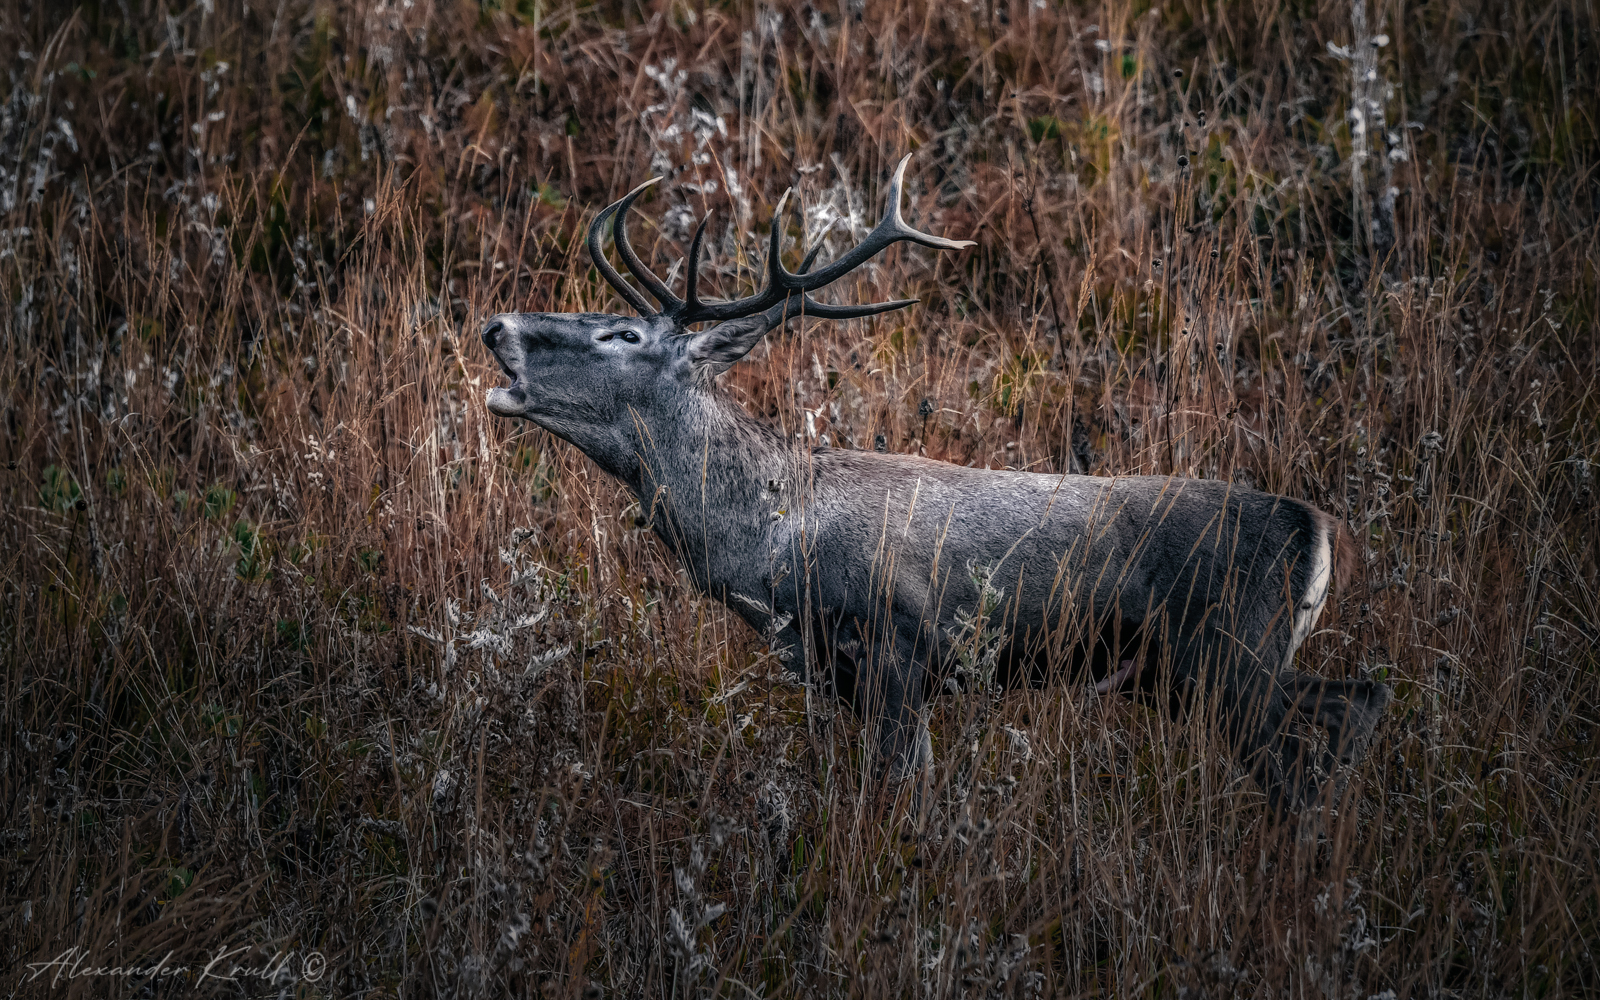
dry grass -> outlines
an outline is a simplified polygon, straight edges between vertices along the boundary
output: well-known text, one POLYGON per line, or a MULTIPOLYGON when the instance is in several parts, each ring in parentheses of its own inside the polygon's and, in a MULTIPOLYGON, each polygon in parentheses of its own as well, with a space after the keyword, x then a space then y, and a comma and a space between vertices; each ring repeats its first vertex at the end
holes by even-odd
POLYGON ((1600 990, 1600 783, 1595 464, 1600 461, 1595 14, 1591 4, 1064 6, 1019 2, 743 6, 205 3, 185 9, 134 1, 0 10, 0 60, 10 71, 0 128, 1 650, 3 661, 0 986, 18 996, 239 994, 657 996, 1575 996, 1600 990), (1358 584, 1301 655, 1306 670, 1387 678, 1398 699, 1325 844, 1298 848, 1200 728, 1076 688, 1007 695, 992 715, 955 699, 939 704, 937 793, 911 818, 861 773, 859 724, 783 680, 757 635, 687 589, 669 556, 632 524, 631 499, 565 444, 486 414, 481 395, 497 376, 474 330, 493 311, 616 308, 576 239, 592 210, 656 170, 672 173, 635 224, 665 270, 694 215, 714 206, 714 284, 747 288, 770 206, 797 179, 811 226, 874 217, 888 165, 914 147, 913 220, 980 245, 960 257, 897 250, 842 296, 919 295, 922 309, 778 336, 725 380, 749 407, 800 435, 1033 470, 1218 476, 1312 500, 1350 523, 1367 560, 1358 584), (93 965, 206 962, 223 945, 292 956, 281 982, 33 976, 27 966, 79 947, 93 965), (295 976, 310 950, 329 957, 317 983, 295 976))

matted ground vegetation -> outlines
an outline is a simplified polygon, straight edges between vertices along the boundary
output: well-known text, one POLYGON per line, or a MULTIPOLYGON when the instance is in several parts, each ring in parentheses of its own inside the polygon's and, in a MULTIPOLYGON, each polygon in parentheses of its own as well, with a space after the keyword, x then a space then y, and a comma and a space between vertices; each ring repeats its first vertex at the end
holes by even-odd
POLYGON ((1598 24, 1591 2, 1069 4, 996 0, 760 4, 123 1, 0 8, 0 406, 0 685, 0 988, 17 997, 196 995, 1565 997, 1600 991, 1600 613, 1595 466, 1600 461, 1598 24), (1386 679, 1397 700, 1321 844, 1278 825, 1206 727, 1075 686, 937 703, 935 790, 917 817, 863 771, 859 723, 784 678, 759 636, 689 588, 622 488, 544 431, 488 416, 482 394, 500 378, 475 332, 497 310, 618 310, 580 243, 595 208, 660 172, 633 225, 664 274, 711 208, 709 286, 723 296, 751 289, 773 205, 794 184, 804 211, 781 224, 837 254, 875 220, 890 167, 913 149, 906 216, 926 230, 979 242, 962 255, 899 248, 837 290, 836 302, 916 295, 922 306, 869 321, 792 327, 724 377, 730 392, 801 440, 1041 471, 1213 476, 1313 501, 1351 526, 1363 566, 1299 657, 1305 670, 1386 679), (203 964, 221 948, 286 959, 275 981, 34 975, 33 964, 76 950, 92 965, 203 964))

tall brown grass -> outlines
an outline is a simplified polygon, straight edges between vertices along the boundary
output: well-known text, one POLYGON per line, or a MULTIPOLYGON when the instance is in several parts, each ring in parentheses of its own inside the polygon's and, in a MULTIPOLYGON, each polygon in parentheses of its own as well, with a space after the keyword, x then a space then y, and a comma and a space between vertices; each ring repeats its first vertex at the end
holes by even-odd
POLYGON ((1595 12, 1590 3, 1066 5, 1041 2, 814 4, 168 3, 132 0, 0 10, 0 248, 3 493, 0 983, 15 996, 266 994, 360 996, 1576 996, 1600 990, 1600 663, 1594 467, 1600 460, 1595 12), (757 635, 691 591, 616 484, 543 431, 490 418, 481 397, 498 376, 474 331, 494 311, 619 308, 579 247, 592 210, 656 171, 670 175, 633 223, 664 273, 683 251, 690 220, 713 208, 713 284, 748 291, 771 207, 791 183, 837 253, 876 215, 888 166, 915 148, 909 218, 980 246, 959 258, 896 250, 842 296, 919 296, 915 311, 777 335, 725 380, 749 408, 803 437, 1039 471, 1216 476, 1315 501, 1350 524, 1365 560, 1356 585, 1300 655, 1305 670, 1386 678, 1398 700, 1321 844, 1298 843, 1199 726, 1071 687, 938 703, 935 788, 915 814, 862 772, 858 722, 786 680, 757 635), (86 967, 152 964, 167 952, 190 972, 156 980, 29 967, 70 952, 86 967), (255 966, 282 952, 278 978, 230 984, 195 972, 225 947, 255 966))

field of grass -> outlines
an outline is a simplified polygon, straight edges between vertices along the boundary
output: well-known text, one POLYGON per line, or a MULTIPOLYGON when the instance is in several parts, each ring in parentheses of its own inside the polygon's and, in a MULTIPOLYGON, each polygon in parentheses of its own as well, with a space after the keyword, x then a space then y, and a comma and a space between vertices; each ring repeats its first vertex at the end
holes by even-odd
POLYGON ((0 7, 0 660, 0 991, 19 997, 160 996, 1567 997, 1600 991, 1600 344, 1600 17, 1589 0, 1252 4, 942 0, 777 4, 121 0, 0 7), (1313 501, 1351 526, 1363 565, 1298 658, 1303 670, 1387 680, 1397 697, 1321 844, 1280 825, 1207 727, 1074 686, 936 702, 934 790, 915 816, 863 766, 860 722, 785 677, 759 635, 691 589, 624 489, 545 431, 488 415, 482 395, 501 378, 476 333, 495 311, 621 310, 580 239, 595 209, 659 172, 633 228, 666 274, 708 208, 713 293, 751 291, 774 203, 793 184, 804 210, 783 225, 840 253, 877 219, 889 170, 909 150, 908 221, 979 246, 957 255, 899 248, 842 284, 832 302, 917 296, 922 306, 861 322, 792 324, 722 379, 727 391, 798 439, 1045 472, 1167 473, 1224 479, 1313 501), (92 966, 151 966, 168 953, 177 976, 85 975, 92 966), (236 962, 266 971, 232 982, 216 978, 236 962))

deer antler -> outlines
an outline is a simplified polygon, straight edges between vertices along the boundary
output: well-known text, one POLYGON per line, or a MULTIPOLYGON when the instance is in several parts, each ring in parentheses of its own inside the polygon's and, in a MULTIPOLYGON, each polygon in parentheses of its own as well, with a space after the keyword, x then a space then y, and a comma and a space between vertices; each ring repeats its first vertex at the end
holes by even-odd
POLYGON ((618 201, 608 206, 599 213, 590 226, 587 242, 591 257, 602 276, 642 315, 653 316, 657 313, 637 290, 633 288, 607 260, 603 248, 604 224, 611 218, 613 239, 625 264, 631 272, 669 312, 681 308, 684 304, 673 295, 660 280, 645 267, 632 247, 626 233, 625 218, 628 210, 643 191, 663 179, 658 176, 638 185, 618 201))
POLYGON ((845 319, 872 315, 913 305, 916 300, 836 306, 817 302, 808 294, 838 280, 893 244, 904 240, 935 249, 960 249, 975 245, 972 241, 948 240, 918 231, 905 224, 900 209, 905 169, 911 158, 909 154, 897 165, 888 192, 888 205, 883 218, 863 242, 816 273, 808 270, 820 250, 820 245, 809 252, 798 273, 788 272, 781 262, 779 218, 790 194, 786 191, 774 212, 768 255, 766 284, 756 295, 728 301, 704 301, 698 297, 698 272, 707 216, 696 230, 689 254, 685 299, 678 299, 638 258, 627 238, 624 217, 635 199, 659 177, 640 185, 599 214, 590 228, 588 242, 590 253, 602 275, 636 309, 648 316, 657 314, 633 287, 605 260, 601 243, 605 220, 613 218, 612 233, 626 267, 662 305, 661 313, 684 327, 700 322, 736 319, 764 312, 799 294, 803 312, 822 319, 845 319))

